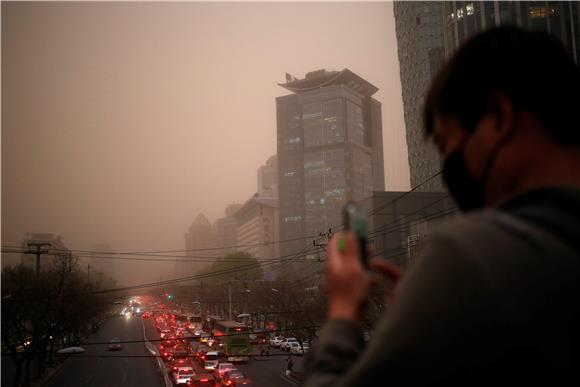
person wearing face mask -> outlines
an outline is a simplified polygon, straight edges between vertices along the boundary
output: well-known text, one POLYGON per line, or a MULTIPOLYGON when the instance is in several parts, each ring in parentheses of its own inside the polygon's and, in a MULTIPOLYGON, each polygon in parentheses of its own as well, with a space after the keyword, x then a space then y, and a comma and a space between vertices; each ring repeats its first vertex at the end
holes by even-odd
MULTIPOLYGON (((373 274, 362 267, 356 238, 351 234, 337 234, 329 241, 327 266, 328 318, 306 363, 304 386, 431 386, 464 384, 469 386, 580 385, 580 70, 560 43, 545 33, 526 31, 512 26, 485 31, 466 42, 442 69, 431 86, 424 105, 425 134, 434 140, 442 156, 442 176, 451 194, 464 214, 430 235, 420 256, 398 282, 389 310, 379 320, 368 343, 364 343, 360 324, 373 274)), ((399 272, 384 261, 376 260, 370 263, 372 269, 398 280, 399 272)))

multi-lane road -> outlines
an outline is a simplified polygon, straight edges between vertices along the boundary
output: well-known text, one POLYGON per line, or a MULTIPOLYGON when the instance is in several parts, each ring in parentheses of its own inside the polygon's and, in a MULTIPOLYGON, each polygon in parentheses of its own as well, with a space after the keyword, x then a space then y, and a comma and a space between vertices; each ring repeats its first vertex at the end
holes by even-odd
MULTIPOLYGON (((83 346, 85 352, 81 354, 71 355, 66 361, 63 366, 45 386, 50 387, 76 386, 89 387, 168 387, 161 368, 164 363, 150 353, 151 346, 158 347, 160 338, 159 334, 154 327, 152 318, 143 320, 139 317, 116 317, 106 322, 83 346), (112 337, 117 337, 122 341, 137 341, 134 343, 123 343, 121 351, 108 352, 108 344, 112 337), (149 349, 146 340, 150 342, 149 349)), ((252 380, 257 387, 279 387, 292 386, 298 384, 284 376, 287 363, 287 355, 278 350, 271 350, 271 356, 257 357, 251 358, 248 363, 235 365, 252 380)), ((298 370, 302 369, 302 358, 293 357, 294 369, 298 370)), ((257 347, 254 352, 260 352, 257 347)))
POLYGON ((88 387, 133 387, 165 387, 161 372, 157 364, 156 358, 152 356, 143 343, 143 330, 140 318, 130 318, 118 317, 107 321, 83 346, 85 352, 81 354, 70 355, 60 370, 48 383, 47 387, 79 386, 88 387), (121 351, 108 351, 108 343, 113 337, 117 337, 122 341, 139 341, 135 343, 124 343, 121 351), (90 343, 104 343, 90 345, 90 343))

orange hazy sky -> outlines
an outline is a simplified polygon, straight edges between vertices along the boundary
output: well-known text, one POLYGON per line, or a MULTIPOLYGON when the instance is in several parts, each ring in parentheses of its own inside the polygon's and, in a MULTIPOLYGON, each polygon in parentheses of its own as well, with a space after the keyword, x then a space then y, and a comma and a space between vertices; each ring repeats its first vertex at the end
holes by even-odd
POLYGON ((221 216, 228 203, 246 201, 256 190, 256 171, 276 150, 276 126, 275 97, 289 93, 276 84, 284 81, 285 71, 302 79, 306 72, 318 69, 351 69, 381 89, 373 96, 382 103, 385 168, 387 190, 402 190, 410 188, 392 3, 110 3, 2 3, 2 245, 19 243, 26 232, 49 232, 62 235, 69 248, 90 250, 100 243, 107 243, 117 250, 184 249, 183 234, 200 211, 212 221, 221 216))

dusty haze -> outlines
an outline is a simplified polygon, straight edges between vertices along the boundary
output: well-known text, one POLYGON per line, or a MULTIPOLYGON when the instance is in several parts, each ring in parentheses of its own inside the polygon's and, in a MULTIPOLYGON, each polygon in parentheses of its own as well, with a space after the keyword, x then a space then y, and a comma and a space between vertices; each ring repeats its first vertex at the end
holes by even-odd
MULTIPOLYGON (((48 232, 62 235, 68 248, 91 250, 104 242, 119 251, 184 250, 184 233, 200 210, 212 221, 222 216, 226 205, 247 200, 256 190, 256 169, 276 152, 275 97, 288 93, 276 84, 284 81, 285 71, 302 79, 306 72, 323 68, 339 70, 349 68, 381 89, 374 97, 383 104, 383 131, 387 190, 403 190, 409 187, 408 169, 392 3, 2 3, 2 245, 19 244, 26 232, 48 232)), ((170 264, 143 263, 124 267, 126 284, 170 277, 170 264)))

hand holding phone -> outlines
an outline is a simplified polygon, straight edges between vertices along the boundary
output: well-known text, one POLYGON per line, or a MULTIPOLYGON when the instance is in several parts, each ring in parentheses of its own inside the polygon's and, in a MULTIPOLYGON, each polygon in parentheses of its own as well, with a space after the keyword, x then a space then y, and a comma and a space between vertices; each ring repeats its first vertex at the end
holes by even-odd
POLYGON ((368 269, 367 237, 367 229, 365 216, 359 205, 351 201, 346 203, 343 209, 343 222, 344 230, 353 232, 358 240, 360 249, 360 256, 364 267, 368 269))

